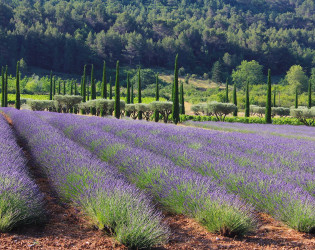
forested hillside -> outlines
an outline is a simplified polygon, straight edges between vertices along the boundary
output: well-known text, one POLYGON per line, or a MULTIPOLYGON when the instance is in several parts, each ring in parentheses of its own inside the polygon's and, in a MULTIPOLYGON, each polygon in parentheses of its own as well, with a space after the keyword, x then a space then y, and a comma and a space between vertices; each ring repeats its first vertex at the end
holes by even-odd
POLYGON ((264 66, 265 73, 269 67, 274 74, 284 74, 293 64, 299 64, 309 73, 315 62, 315 5, 313 0, 138 0, 134 1, 120 0, 80 0, 76 1, 42 0, 2 0, 0 6, 0 65, 14 66, 17 60, 24 59, 28 65, 56 71, 75 73, 82 72, 84 63, 93 63, 101 68, 103 59, 111 66, 119 59, 123 65, 172 68, 175 54, 179 53, 180 66, 184 67, 186 71, 201 74, 210 72, 215 62, 219 61, 224 70, 229 73, 244 59, 257 61, 264 66))

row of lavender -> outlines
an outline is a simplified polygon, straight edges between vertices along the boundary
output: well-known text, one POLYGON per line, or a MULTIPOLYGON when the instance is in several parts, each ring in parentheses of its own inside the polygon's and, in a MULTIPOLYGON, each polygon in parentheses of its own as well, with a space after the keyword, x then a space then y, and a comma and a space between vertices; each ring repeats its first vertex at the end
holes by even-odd
POLYGON ((118 173, 116 169, 94 157, 90 152, 69 139, 65 138, 64 134, 39 118, 33 112, 27 111, 20 111, 13 109, 5 109, 4 111, 9 115, 12 120, 17 133, 25 142, 32 157, 51 182, 53 187, 57 192, 61 198, 67 202, 71 202, 80 208, 90 219, 94 225, 100 229, 105 229, 112 233, 115 238, 120 242, 130 247, 136 247, 138 248, 149 247, 166 242, 169 235, 169 230, 167 226, 162 223, 162 215, 153 206, 150 198, 126 180, 125 177, 118 173))
MULTIPOLYGON (((314 145, 312 141, 308 141, 272 136, 260 136, 256 134, 232 133, 226 133, 189 128, 177 127, 170 125, 163 126, 155 124, 139 122, 121 121, 112 119, 84 118, 70 115, 46 114, 45 116, 50 122, 73 138, 93 150, 97 144, 98 156, 111 149, 113 153, 110 158, 116 159, 124 156, 116 157, 127 147, 133 148, 135 144, 141 151, 135 155, 142 159, 141 149, 147 156, 154 152, 154 157, 165 156, 178 166, 186 171, 193 171, 208 177, 213 177, 212 182, 221 185, 230 191, 239 195, 252 204, 258 209, 266 212, 283 221, 293 228, 307 232, 314 230, 315 226, 314 197, 315 179, 314 168, 315 160, 314 145), (122 149, 119 145, 124 145, 122 149)), ((150 161, 151 157, 145 157, 150 161)))
POLYGON ((252 207, 244 203, 238 196, 228 193, 224 187, 219 186, 216 180, 209 176, 204 176, 189 169, 184 169, 176 165, 168 158, 149 151, 144 148, 135 146, 122 138, 98 128, 94 129, 87 122, 90 118, 84 118, 72 115, 50 113, 46 112, 38 112, 37 114, 64 132, 70 138, 80 143, 97 155, 104 161, 108 162, 116 167, 127 176, 130 181, 153 195, 156 201, 163 206, 163 209, 173 213, 184 214, 194 218, 205 226, 209 231, 229 235, 243 235, 254 229, 255 221, 252 211, 252 207))
POLYGON ((285 136, 283 137, 302 139, 315 140, 315 129, 312 127, 303 126, 283 125, 259 124, 252 124, 236 123, 214 122, 209 121, 201 122, 187 121, 183 125, 210 129, 228 131, 240 132, 247 133, 254 133, 274 135, 285 136))
POLYGON ((41 221, 45 219, 45 212, 43 206, 43 196, 40 192, 38 187, 31 179, 27 170, 26 165, 27 161, 21 149, 18 145, 13 131, 5 119, 0 112, 0 232, 8 231, 17 226, 41 221))

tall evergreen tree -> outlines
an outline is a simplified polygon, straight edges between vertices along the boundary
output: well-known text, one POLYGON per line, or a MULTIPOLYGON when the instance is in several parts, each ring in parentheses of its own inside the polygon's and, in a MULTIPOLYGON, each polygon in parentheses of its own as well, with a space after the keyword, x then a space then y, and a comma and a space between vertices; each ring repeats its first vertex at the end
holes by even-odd
POLYGON ((119 75, 119 61, 117 61, 116 68, 116 73, 115 90, 115 101, 114 114, 117 119, 121 118, 120 117, 120 92, 119 75))
POLYGON ((52 100, 53 98, 53 81, 52 70, 50 73, 50 94, 49 98, 51 98, 48 100, 52 100))
MULTIPOLYGON (((236 84, 234 84, 233 89, 233 102, 236 107, 237 107, 237 93, 236 84)), ((237 109, 235 109, 234 113, 233 111, 233 116, 237 117, 238 115, 238 107, 237 109)))
POLYGON ((178 55, 177 53, 175 60, 174 78, 173 97, 173 104, 172 113, 173 121, 176 125, 179 121, 179 94, 178 77, 178 55))
POLYGON ((20 101, 20 73, 19 71, 20 63, 18 60, 16 68, 16 96, 15 107, 16 109, 20 109, 21 104, 20 101))
POLYGON ((134 84, 132 81, 131 86, 131 104, 134 104, 134 84))
POLYGON ((74 81, 72 79, 70 83, 71 84, 70 89, 70 95, 73 95, 73 85, 74 81))
MULTIPOLYGON (((127 88, 126 99, 126 103, 129 104, 130 104, 131 100, 130 91, 130 76, 128 71, 127 76, 127 88)), ((130 114, 129 112, 128 112, 126 112, 126 116, 128 116, 129 118, 130 114)))
POLYGON ((61 95, 61 81, 62 80, 58 79, 58 95, 61 95))
MULTIPOLYGON (((159 76, 157 73, 156 78, 156 88, 155 101, 159 101, 159 76)), ((160 112, 156 111, 154 113, 154 118, 155 122, 158 122, 159 120, 159 113, 160 112)))
POLYGON ((86 93, 87 101, 91 100, 90 99, 90 88, 89 84, 90 86, 89 81, 87 81, 86 89, 86 93))
POLYGON ((130 104, 131 100, 130 91, 130 75, 128 71, 127 76, 127 88, 126 99, 126 103, 129 104, 130 104))
POLYGON ((180 89, 180 100, 179 98, 180 106, 180 114, 184 115, 185 113, 185 109, 184 96, 184 92, 183 83, 181 80, 180 89))
POLYGON ((74 84, 74 95, 77 95, 77 81, 75 79, 74 84))
POLYGON ((297 110, 298 106, 298 88, 296 88, 295 91, 295 107, 297 110))
POLYGON ((112 79, 110 76, 109 87, 109 99, 112 100, 113 98, 112 83, 112 79))
POLYGON ((104 60, 103 67, 103 72, 102 83, 101 98, 103 99, 107 99, 107 90, 106 75, 106 63, 104 60))
POLYGON ((310 78, 308 88, 308 108, 311 108, 312 106, 312 82, 310 78))
POLYGON ((269 68, 268 73, 267 90, 267 96, 266 105, 265 116, 265 120, 267 124, 271 124, 272 123, 271 114, 271 101, 272 97, 271 86, 271 71, 269 68))
POLYGON ((4 73, 4 69, 2 66, 1 73, 2 82, 2 86, 1 93, 2 91, 1 96, 2 94, 1 103, 1 107, 5 107, 5 80, 4 73))
POLYGON ((227 103, 229 103, 229 89, 228 85, 229 79, 227 78, 226 82, 226 86, 225 101, 227 103))
POLYGON ((82 94, 83 100, 81 101, 86 102, 86 65, 84 65, 83 77, 82 82, 82 94))
MULTIPOLYGON (((94 75, 94 66, 92 63, 91 74, 91 100, 95 100, 96 98, 96 87, 94 75)), ((91 111, 92 115, 96 115, 96 108, 91 108, 91 111)))
POLYGON ((63 84, 63 95, 66 95, 66 81, 64 79, 63 84))
POLYGON ((54 75, 53 80, 53 96, 57 95, 56 94, 56 78, 54 75))
MULTIPOLYGON (((140 70, 141 70, 139 67, 138 72, 138 103, 142 103, 141 92, 141 77, 140 70)), ((140 110, 138 113, 138 119, 141 120, 142 120, 142 113, 140 110)))
POLYGON ((5 107, 8 107, 8 67, 6 64, 5 77, 5 102, 4 100, 5 107))
POLYGON ((250 115, 250 109, 249 94, 249 81, 247 81, 246 86, 246 90, 245 105, 245 117, 249 117, 250 115))

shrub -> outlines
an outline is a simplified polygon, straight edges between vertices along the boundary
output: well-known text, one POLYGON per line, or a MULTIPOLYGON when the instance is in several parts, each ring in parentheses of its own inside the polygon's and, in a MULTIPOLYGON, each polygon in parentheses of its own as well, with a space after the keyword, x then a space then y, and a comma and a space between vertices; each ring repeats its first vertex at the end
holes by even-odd
POLYGON ((65 113, 67 113, 79 104, 82 100, 82 96, 61 95, 55 95, 54 98, 57 110, 64 110, 65 113))
POLYGON ((125 108, 125 112, 128 112, 129 113, 131 118, 135 120, 136 118, 137 120, 137 112, 135 106, 135 104, 126 104, 125 108))
POLYGON ((171 102, 162 102, 156 101, 151 103, 150 102, 150 107, 152 111, 157 111, 162 115, 164 123, 167 123, 169 119, 170 114, 172 113, 172 109, 173 103, 171 102))
POLYGON ((114 100, 104 99, 99 99, 95 100, 97 114, 103 117, 103 116, 110 115, 112 114, 114 107, 114 100))
POLYGON ((301 122, 307 126, 313 126, 315 123, 315 107, 314 107, 310 109, 305 108, 291 109, 291 113, 290 111, 291 116, 296 118, 301 122))
POLYGON ((192 105, 191 107, 191 111, 194 112, 195 115, 200 115, 202 113, 202 109, 200 104, 195 104, 197 105, 192 105))
POLYGON ((281 117, 290 116, 290 108, 278 107, 272 107, 271 109, 271 113, 273 117, 277 115, 281 117))
POLYGON ((251 115, 258 115, 259 117, 263 117, 265 114, 266 107, 265 109, 265 107, 261 107, 256 105, 250 105, 250 111, 251 115))
POLYGON ((136 104, 135 105, 135 109, 137 113, 138 111, 138 115, 140 111, 144 116, 147 121, 148 121, 153 113, 152 108, 151 110, 150 104, 138 103, 136 104))
POLYGON ((218 120, 223 121, 225 120, 226 115, 227 115, 234 112, 237 108, 234 104, 228 103, 227 103, 212 102, 207 104, 208 112, 209 112, 214 114, 218 120))
POLYGON ((43 111, 47 110, 48 111, 55 111, 55 105, 54 101, 50 100, 36 100, 28 99, 26 103, 28 104, 33 111, 43 111))

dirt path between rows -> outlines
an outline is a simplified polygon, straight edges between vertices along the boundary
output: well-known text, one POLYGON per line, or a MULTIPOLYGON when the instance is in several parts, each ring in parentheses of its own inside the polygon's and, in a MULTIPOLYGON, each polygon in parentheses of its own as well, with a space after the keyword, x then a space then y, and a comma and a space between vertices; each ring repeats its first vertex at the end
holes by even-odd
MULTIPOLYGON (((105 233, 92 227, 80 212, 76 208, 61 202, 51 186, 48 179, 42 174, 32 160, 30 155, 25 149, 22 143, 19 142, 29 160, 28 165, 31 174, 41 191, 45 194, 46 206, 48 217, 47 223, 43 225, 36 225, 20 228, 8 233, 0 234, 0 249, 88 249, 127 249, 105 233)), ((314 235, 305 234, 297 232, 284 226, 267 215, 262 214, 258 214, 260 223, 258 230, 255 234, 239 239, 234 239, 210 233, 193 220, 181 215, 175 215, 165 214, 165 222, 170 226, 172 233, 169 243, 156 249, 240 249, 315 249, 315 240, 314 235)), ((6 117, 9 122, 12 126, 10 119, 6 117)))

